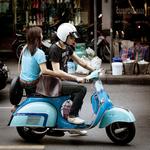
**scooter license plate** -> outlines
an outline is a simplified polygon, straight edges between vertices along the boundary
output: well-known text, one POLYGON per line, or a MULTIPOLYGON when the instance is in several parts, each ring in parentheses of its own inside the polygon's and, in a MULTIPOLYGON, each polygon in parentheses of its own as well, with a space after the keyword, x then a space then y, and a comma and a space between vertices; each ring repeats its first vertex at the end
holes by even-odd
POLYGON ((41 121, 42 117, 43 116, 28 116, 26 123, 26 124, 31 125, 39 125, 41 121))

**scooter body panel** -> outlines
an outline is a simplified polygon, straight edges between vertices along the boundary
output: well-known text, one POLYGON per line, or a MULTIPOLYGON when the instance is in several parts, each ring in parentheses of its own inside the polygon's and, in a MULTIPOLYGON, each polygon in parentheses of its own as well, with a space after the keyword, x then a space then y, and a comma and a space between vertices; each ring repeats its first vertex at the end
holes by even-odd
POLYGON ((110 109, 105 112, 103 118, 102 118, 100 123, 99 128, 103 128, 115 122, 135 122, 135 118, 131 111, 128 110, 123 108, 118 107, 114 107, 110 109))
POLYGON ((18 108, 15 113, 14 113, 12 117, 9 125, 12 126, 19 126, 42 127, 54 127, 56 125, 57 115, 57 111, 54 106, 49 103, 47 103, 38 101, 36 102, 31 102, 27 104, 22 107, 22 105, 19 107, 18 108))
POLYGON ((103 116, 106 110, 107 111, 109 108, 110 110, 113 106, 113 105, 106 91, 105 90, 101 90, 98 92, 96 92, 92 95, 91 100, 93 111, 96 116, 95 120, 93 122, 93 126, 96 126, 101 120, 101 119, 103 116))

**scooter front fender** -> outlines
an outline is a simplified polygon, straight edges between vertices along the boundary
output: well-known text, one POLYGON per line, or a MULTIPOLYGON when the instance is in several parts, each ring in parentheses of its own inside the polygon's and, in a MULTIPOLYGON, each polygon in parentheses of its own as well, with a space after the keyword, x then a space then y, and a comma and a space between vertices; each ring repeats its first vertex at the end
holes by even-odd
POLYGON ((103 128, 115 122, 135 122, 135 118, 132 112, 129 110, 122 108, 118 107, 114 107, 110 109, 105 112, 103 118, 102 118, 100 123, 99 128, 103 128))
POLYGON ((57 112, 55 108, 51 104, 43 102, 33 102, 31 103, 26 104, 28 105, 21 106, 18 108, 17 108, 16 112, 14 112, 10 121, 9 126, 23 126, 40 127, 54 127, 56 124, 57 116, 57 112))

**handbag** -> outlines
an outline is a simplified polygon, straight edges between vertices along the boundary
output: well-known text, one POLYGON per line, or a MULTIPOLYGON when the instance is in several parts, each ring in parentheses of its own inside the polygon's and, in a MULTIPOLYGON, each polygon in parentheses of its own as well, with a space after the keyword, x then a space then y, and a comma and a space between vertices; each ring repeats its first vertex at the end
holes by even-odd
POLYGON ((61 91, 62 87, 61 81, 60 79, 55 77, 51 77, 48 75, 41 75, 37 84, 36 91, 37 94, 40 94, 44 96, 56 97, 61 95, 61 91))

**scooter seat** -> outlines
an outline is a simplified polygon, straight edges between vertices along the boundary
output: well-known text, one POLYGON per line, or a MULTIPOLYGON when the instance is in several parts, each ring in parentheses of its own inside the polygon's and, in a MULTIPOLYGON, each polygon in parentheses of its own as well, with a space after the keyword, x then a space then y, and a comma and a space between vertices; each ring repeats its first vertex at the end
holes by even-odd
POLYGON ((36 93, 44 96, 51 97, 56 97, 61 95, 61 89, 62 87, 61 80, 58 78, 51 77, 47 75, 42 75, 40 78, 38 83, 37 84, 36 93))

